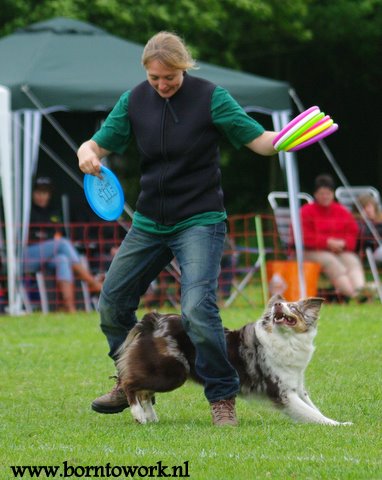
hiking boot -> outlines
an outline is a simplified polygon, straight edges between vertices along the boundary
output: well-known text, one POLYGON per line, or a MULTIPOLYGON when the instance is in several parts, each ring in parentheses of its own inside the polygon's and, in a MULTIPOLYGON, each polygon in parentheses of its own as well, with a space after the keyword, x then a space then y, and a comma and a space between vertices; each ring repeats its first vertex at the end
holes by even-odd
POLYGON ((113 377, 117 379, 117 383, 111 391, 97 398, 92 402, 91 407, 93 410, 99 413, 110 414, 119 413, 130 406, 129 405, 125 393, 121 387, 118 377, 113 377))
POLYGON ((210 403, 211 407, 212 419, 213 424, 217 426, 226 426, 224 425, 237 426, 238 422, 236 415, 235 408, 235 397, 231 397, 233 398, 221 400, 214 402, 210 403))

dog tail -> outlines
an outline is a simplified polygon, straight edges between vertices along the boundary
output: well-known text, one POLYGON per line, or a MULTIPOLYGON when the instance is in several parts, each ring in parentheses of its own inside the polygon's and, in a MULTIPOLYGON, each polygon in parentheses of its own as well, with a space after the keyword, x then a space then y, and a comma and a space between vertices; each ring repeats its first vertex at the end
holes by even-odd
POLYGON ((152 313, 145 314, 141 321, 138 322, 131 330, 126 338, 126 339, 119 349, 117 353, 120 358, 123 353, 133 342, 138 336, 142 334, 148 332, 146 333, 152 332, 157 328, 160 315, 155 312, 150 312, 152 313))
POLYGON ((158 314, 153 312, 145 315, 140 322, 135 325, 129 333, 126 339, 117 351, 116 366, 119 378, 121 379, 125 378, 129 368, 128 366, 129 348, 138 337, 145 333, 153 332, 157 328, 158 320, 161 316, 158 314))

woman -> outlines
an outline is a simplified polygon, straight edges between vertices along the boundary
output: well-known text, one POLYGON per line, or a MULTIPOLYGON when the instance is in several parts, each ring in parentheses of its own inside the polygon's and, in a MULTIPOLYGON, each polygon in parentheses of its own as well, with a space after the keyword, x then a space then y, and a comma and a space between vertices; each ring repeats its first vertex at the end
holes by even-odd
POLYGON ((78 253, 70 241, 62 236, 62 230, 59 226, 62 221, 59 214, 51 205, 53 190, 53 185, 49 177, 38 177, 33 188, 30 222, 29 241, 25 253, 25 272, 34 273, 46 266, 55 270, 57 285, 63 299, 65 310, 72 313, 76 311, 75 301, 74 274, 87 283, 91 291, 99 293, 102 285, 82 264, 78 253))
MULTIPOLYGON (((215 425, 236 425, 235 396, 239 389, 238 374, 228 361, 223 328, 216 301, 217 282, 226 231, 226 213, 224 208, 219 165, 219 141, 223 133, 237 148, 244 145, 258 154, 269 155, 276 153, 272 145, 276 132, 265 132, 263 127, 249 117, 224 89, 186 72, 196 66, 186 46, 177 35, 161 31, 147 42, 141 59, 148 79, 129 91, 124 93, 98 132, 80 147, 78 154, 80 169, 86 174, 99 175, 102 158, 112 152, 123 153, 134 136, 141 156, 141 190, 136 206, 132 227, 115 256, 106 277, 99 303, 102 331, 106 335, 110 348, 109 356, 115 361, 118 349, 137 320, 135 314, 141 296, 159 273, 175 256, 181 270, 181 305, 183 326, 196 347, 196 370, 204 382, 205 395, 211 406, 212 420, 215 425)), ((129 406, 118 382, 115 389, 92 402, 92 409, 102 413, 117 413, 129 406)))
POLYGON ((320 263, 323 271, 335 288, 336 292, 347 298, 356 298, 362 295, 365 288, 365 276, 363 267, 358 255, 354 252, 357 243, 358 231, 357 222, 351 213, 343 206, 335 201, 335 185, 331 175, 320 175, 315 179, 314 196, 315 202, 301 206, 301 215, 304 245, 305 250, 304 254, 305 260, 320 263))
MULTIPOLYGON (((368 194, 359 196, 358 200, 366 216, 374 226, 380 237, 382 237, 382 213, 379 205, 374 196, 368 194)), ((366 223, 363 219, 359 218, 359 230, 360 249, 372 248, 374 258, 377 263, 382 263, 382 244, 376 239, 366 223)))

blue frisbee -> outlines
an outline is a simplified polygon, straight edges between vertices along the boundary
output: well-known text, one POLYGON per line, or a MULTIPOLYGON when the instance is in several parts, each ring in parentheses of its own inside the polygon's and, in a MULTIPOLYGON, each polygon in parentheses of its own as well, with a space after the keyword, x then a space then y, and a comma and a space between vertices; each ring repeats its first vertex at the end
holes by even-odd
POLYGON ((112 171, 104 166, 101 166, 101 170, 100 170, 102 178, 88 174, 85 174, 84 179, 84 189, 86 198, 90 206, 97 215, 101 218, 108 221, 114 221, 121 215, 124 207, 124 194, 120 183, 118 179, 112 171))

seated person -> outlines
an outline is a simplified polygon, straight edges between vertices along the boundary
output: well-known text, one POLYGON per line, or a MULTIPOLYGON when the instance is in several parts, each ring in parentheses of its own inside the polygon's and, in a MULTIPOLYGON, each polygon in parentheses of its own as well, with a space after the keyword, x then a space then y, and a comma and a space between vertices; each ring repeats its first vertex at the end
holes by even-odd
MULTIPOLYGON (((359 245, 360 249, 365 250, 367 247, 372 249, 374 258, 377 263, 382 263, 382 244, 377 241, 369 227, 361 216, 359 219, 359 245)), ((375 197, 369 194, 365 194, 358 197, 358 201, 362 207, 366 216, 374 226, 380 237, 382 237, 382 213, 375 197)))
POLYGON ((66 312, 76 312, 75 301, 74 274, 87 283, 91 291, 100 293, 102 285, 82 264, 78 253, 70 241, 62 236, 63 234, 60 224, 62 220, 60 215, 51 205, 53 190, 53 185, 50 177, 38 177, 33 188, 29 237, 28 245, 25 250, 24 266, 25 272, 34 273, 46 266, 55 270, 57 284, 62 296, 66 312))
POLYGON ((358 225, 352 214, 343 206, 335 201, 335 185, 332 176, 323 174, 316 177, 314 187, 314 202, 305 204, 301 208, 301 223, 304 245, 304 260, 320 263, 323 271, 334 287, 337 293, 347 298, 357 298, 364 300, 365 290, 365 273, 360 259, 355 252, 358 235, 358 225))
POLYGON ((116 222, 105 221, 98 216, 91 209, 82 192, 82 197, 71 199, 70 206, 70 220, 72 229, 71 238, 78 251, 85 253, 91 269, 93 273, 105 275, 117 251, 122 240, 125 236, 128 228, 116 222))

